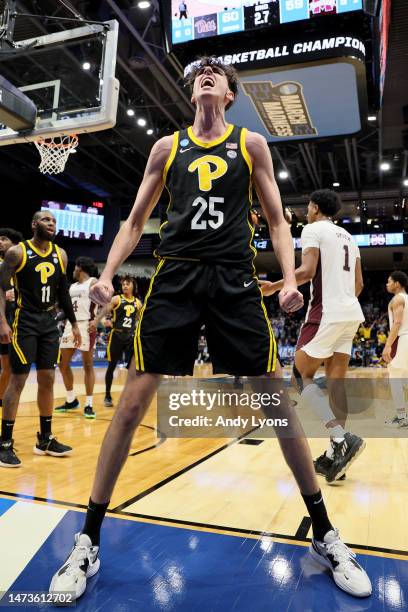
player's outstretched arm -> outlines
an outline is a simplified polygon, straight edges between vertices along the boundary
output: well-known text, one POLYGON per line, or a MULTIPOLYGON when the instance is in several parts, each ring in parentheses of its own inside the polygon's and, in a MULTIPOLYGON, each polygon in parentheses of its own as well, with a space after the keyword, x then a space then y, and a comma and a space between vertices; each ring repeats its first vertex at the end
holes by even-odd
POLYGON ((93 301, 102 305, 107 304, 111 299, 113 294, 112 279, 120 265, 126 260, 136 247, 142 234, 144 226, 152 211, 158 201, 164 187, 163 172, 165 165, 170 155, 173 142, 173 135, 161 139, 154 144, 148 159, 143 179, 138 191, 134 205, 127 220, 122 225, 112 244, 105 267, 98 282, 92 286, 90 295, 93 301))
POLYGON ((6 305, 6 293, 9 286, 11 277, 12 277, 21 264, 23 259, 23 252, 20 245, 15 245, 6 252, 3 263, 0 267, 0 343, 11 343, 11 330, 7 322, 5 313, 6 305))
MULTIPOLYGON (((315 247, 308 247, 302 254, 302 259, 301 264, 295 271, 296 282, 298 286, 310 281, 315 275, 319 257, 320 250, 315 247)), ((259 281, 263 295, 269 296, 282 289, 284 285, 284 279, 275 282, 263 281, 259 281)))
POLYGON ((275 253, 282 269, 284 283, 279 298, 281 306, 286 312, 294 312, 303 306, 303 296, 298 291, 295 276, 295 263, 293 242, 289 226, 284 217, 279 190, 275 180, 272 160, 270 152, 264 137, 254 132, 248 132, 246 139, 247 150, 252 161, 253 169, 252 175, 258 197, 263 209, 264 215, 269 227, 270 235, 275 253))

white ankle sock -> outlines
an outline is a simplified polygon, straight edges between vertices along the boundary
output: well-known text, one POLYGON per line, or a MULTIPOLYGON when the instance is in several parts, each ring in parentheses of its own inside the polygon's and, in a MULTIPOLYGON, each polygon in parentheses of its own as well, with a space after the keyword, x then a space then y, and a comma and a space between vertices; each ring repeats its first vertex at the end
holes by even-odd
POLYGON ((342 442, 344 439, 345 432, 344 428, 340 425, 336 425, 336 426, 328 428, 329 434, 330 432, 330 437, 336 442, 342 442))
POLYGON ((92 395, 90 396, 86 396, 86 406, 91 406, 92 408, 93 404, 93 397, 92 395))
POLYGON ((67 390, 66 399, 67 402, 69 403, 73 402, 76 398, 76 395, 74 390, 67 390))

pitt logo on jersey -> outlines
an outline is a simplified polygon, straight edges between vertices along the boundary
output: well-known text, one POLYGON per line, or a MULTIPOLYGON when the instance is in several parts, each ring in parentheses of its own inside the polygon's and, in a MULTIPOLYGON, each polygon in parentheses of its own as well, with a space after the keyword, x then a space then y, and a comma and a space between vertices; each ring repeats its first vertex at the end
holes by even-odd
POLYGON ((41 262, 35 267, 35 271, 40 273, 41 282, 42 284, 46 284, 47 283, 47 279, 52 276, 55 272, 55 266, 50 262, 41 262))
POLYGON ((223 176, 227 172, 228 166, 227 162, 221 157, 214 155, 205 155, 193 161, 188 167, 188 171, 192 173, 198 170, 199 189, 207 192, 211 190, 213 181, 223 176))
POLYGON ((126 313, 126 317, 130 317, 135 311, 135 307, 131 305, 125 305, 124 308, 126 313))

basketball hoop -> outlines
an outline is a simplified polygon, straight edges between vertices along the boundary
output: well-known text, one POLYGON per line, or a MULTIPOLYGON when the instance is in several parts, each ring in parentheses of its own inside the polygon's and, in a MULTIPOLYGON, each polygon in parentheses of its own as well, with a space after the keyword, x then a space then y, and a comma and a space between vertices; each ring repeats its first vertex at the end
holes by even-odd
POLYGON ((41 162, 39 166, 40 172, 44 174, 57 174, 63 172, 70 153, 75 153, 79 143, 77 134, 71 134, 69 135, 61 135, 45 138, 39 138, 38 141, 34 141, 34 143, 41 156, 41 162))

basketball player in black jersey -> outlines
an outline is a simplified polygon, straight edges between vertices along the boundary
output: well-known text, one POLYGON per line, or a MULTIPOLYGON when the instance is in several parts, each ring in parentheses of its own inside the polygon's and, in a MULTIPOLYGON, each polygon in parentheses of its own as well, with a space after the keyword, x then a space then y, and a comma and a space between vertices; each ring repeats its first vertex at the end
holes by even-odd
MULTIPOLYGON (((9 345, 7 344, 0 344, 1 373, 0 378, 0 406, 2 406, 2 399, 9 382, 10 374, 9 345)), ((10 247, 17 244, 23 240, 23 237, 21 233, 11 228, 0 228, 0 266, 3 261, 6 253, 10 247)), ((15 307, 15 298, 14 291, 11 282, 6 292, 6 318, 9 325, 11 325, 13 320, 15 307)))
POLYGON ((68 290, 66 275, 67 256, 65 252, 52 242, 55 235, 56 225, 55 217, 48 210, 35 213, 32 221, 33 239, 21 242, 8 250, 0 270, 0 342, 10 344, 11 377, 3 401, 2 425, 0 447, 0 467, 19 467, 22 463, 13 450, 12 434, 20 398, 32 364, 36 364, 37 371, 38 393, 37 398, 40 415, 40 429, 33 451, 38 455, 66 456, 72 454, 72 448, 58 442, 52 434, 53 390, 56 363, 58 358, 59 337, 55 314, 55 307, 57 300, 73 327, 73 333, 79 346, 81 339, 68 290), (11 330, 7 322, 5 314, 5 292, 12 276, 16 295, 16 308, 11 330))
MULTIPOLYGON (((142 234, 144 225, 166 185, 170 196, 166 219, 161 228, 161 243, 157 251, 159 261, 148 290, 136 330, 134 366, 130 366, 127 381, 114 416, 103 441, 85 523, 67 560, 51 581, 50 591, 72 591, 77 598, 85 591, 87 579, 98 571, 100 563, 98 555, 101 524, 119 474, 127 458, 134 433, 156 392, 161 374, 179 375, 192 374, 200 327, 204 322, 214 372, 271 377, 282 376, 276 357, 276 345, 263 302, 252 262, 255 252, 252 242, 253 228, 250 222, 251 190, 254 184, 270 231, 271 239, 285 279, 279 299, 283 311, 292 312, 302 307, 302 296, 297 290, 294 272, 294 249, 289 227, 283 216, 280 194, 274 178, 272 159, 265 139, 260 135, 226 123, 225 111, 233 102, 238 90, 235 70, 213 58, 204 58, 196 64, 189 78, 196 112, 193 126, 161 139, 153 146, 134 206, 115 239, 100 279, 91 290, 93 299, 103 305, 110 302, 113 292, 112 279, 119 266, 132 253, 142 234)), ((341 588, 356 596, 368 596, 371 592, 371 584, 366 574, 330 523, 316 478, 310 451, 304 435, 279 439, 284 456, 296 479, 311 517, 314 536, 311 552, 315 559, 331 570, 334 579, 341 588)), ((285 414, 294 429, 301 430, 296 415, 285 396, 279 408, 279 416, 285 414)))
POLYGON ((133 354, 134 334, 138 313, 141 311, 142 305, 140 301, 135 295, 137 289, 135 279, 129 276, 121 278, 121 284, 122 294, 114 296, 109 304, 101 309, 95 320, 96 327, 105 316, 112 312, 112 328, 109 336, 107 350, 107 358, 109 363, 105 377, 105 392, 104 405, 107 407, 113 407, 113 401, 111 395, 111 387, 113 379, 113 375, 119 359, 125 354, 126 363, 129 363, 133 354))

